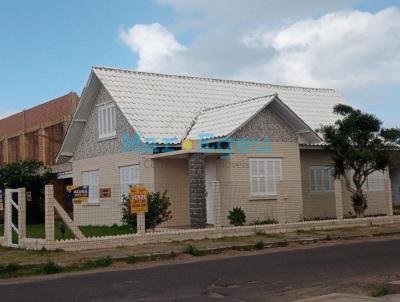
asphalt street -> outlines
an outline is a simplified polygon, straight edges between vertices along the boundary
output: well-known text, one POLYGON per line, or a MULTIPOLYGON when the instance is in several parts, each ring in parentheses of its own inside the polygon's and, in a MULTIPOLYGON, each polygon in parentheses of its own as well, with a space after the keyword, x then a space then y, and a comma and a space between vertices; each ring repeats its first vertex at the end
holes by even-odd
POLYGON ((376 282, 400 276, 400 240, 390 240, 340 244, 303 249, 261 253, 252 255, 223 258, 187 263, 157 266, 149 268, 76 275, 20 284, 0 285, 0 302, 37 301, 43 302, 64 301, 223 301, 291 301, 299 298, 328 293, 371 286, 376 282))

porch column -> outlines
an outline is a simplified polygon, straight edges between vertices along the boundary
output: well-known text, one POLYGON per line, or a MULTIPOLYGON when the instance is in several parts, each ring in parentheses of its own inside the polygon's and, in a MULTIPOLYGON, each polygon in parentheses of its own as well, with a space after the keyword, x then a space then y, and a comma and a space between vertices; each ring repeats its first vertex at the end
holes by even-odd
POLYGON ((205 174, 205 155, 201 153, 194 153, 189 155, 188 161, 189 177, 189 184, 190 218, 191 228, 205 228, 207 224, 206 219, 206 197, 205 174))
POLYGON ((341 178, 339 177, 340 178, 335 178, 334 184, 335 190, 335 195, 336 213, 336 219, 339 220, 343 220, 343 204, 342 185, 341 178))

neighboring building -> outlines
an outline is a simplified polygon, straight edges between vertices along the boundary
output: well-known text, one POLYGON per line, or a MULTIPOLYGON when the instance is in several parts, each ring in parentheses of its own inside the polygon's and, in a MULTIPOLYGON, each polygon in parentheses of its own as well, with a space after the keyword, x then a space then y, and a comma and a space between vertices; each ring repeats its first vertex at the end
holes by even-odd
MULTIPOLYGON (((323 124, 332 124, 337 118, 332 111, 334 104, 346 102, 333 90, 283 86, 246 82, 146 73, 102 67, 94 67, 57 159, 61 163, 72 162, 73 180, 75 184, 90 185, 90 195, 88 204, 74 204, 74 219, 79 225, 121 223, 121 195, 126 194, 130 184, 145 183, 151 190, 160 191, 167 189, 171 198, 173 219, 163 226, 182 226, 203 227, 216 221, 211 189, 212 181, 219 181, 221 189, 222 224, 226 225, 228 212, 234 207, 241 207, 246 213, 248 223, 270 219, 293 222, 309 218, 335 217, 338 197, 330 170, 331 158, 316 130, 323 124), (99 199, 99 188, 108 188, 114 186, 112 198, 99 199), (155 146, 150 155, 143 149, 150 145, 155 146), (280 195, 285 201, 284 205, 278 202, 280 195)), ((376 172, 369 180, 366 188, 369 206, 366 213, 370 215, 387 214, 390 191, 389 173, 376 172)), ((349 195, 343 186, 342 198, 344 215, 353 211, 349 195)))
MULTIPOLYGON (((66 163, 59 165, 55 163, 55 158, 63 141, 71 119, 79 101, 79 97, 75 92, 70 93, 34 107, 15 114, 0 120, 0 165, 29 159, 41 161, 55 172, 61 175, 69 175, 64 173, 71 173, 71 163, 66 163)), ((62 186, 60 191, 60 197, 62 193, 62 186)))

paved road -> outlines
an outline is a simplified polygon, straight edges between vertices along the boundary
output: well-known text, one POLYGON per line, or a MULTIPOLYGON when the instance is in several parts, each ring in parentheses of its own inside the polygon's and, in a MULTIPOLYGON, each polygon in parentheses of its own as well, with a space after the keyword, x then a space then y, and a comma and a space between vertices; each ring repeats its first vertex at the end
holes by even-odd
POLYGON ((137 270, 106 272, 58 278, 50 280, 22 284, 0 285, 0 302, 37 301, 44 302, 53 301, 185 301, 292 301, 298 298, 321 294, 369 285, 400 273, 400 240, 381 241, 345 244, 304 249, 283 251, 205 261, 154 267, 137 270))

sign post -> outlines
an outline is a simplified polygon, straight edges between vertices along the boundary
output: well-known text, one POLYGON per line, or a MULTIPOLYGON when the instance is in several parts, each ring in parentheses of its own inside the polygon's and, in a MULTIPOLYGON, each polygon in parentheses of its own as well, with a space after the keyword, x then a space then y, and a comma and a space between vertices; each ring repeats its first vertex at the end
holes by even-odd
POLYGON ((131 213, 136 213, 137 215, 137 230, 138 234, 144 234, 145 232, 145 213, 148 212, 148 203, 147 199, 148 191, 146 187, 138 185, 136 185, 131 188, 130 193, 130 201, 131 213))

